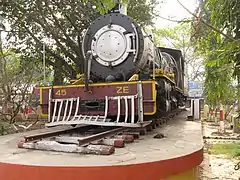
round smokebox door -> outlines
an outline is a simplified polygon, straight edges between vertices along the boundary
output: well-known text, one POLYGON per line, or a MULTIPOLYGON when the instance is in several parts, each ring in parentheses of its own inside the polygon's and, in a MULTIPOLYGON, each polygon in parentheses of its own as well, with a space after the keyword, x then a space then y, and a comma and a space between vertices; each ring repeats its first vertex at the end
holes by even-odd
POLYGON ((131 45, 131 41, 128 41, 125 36, 124 33, 126 30, 122 27, 118 25, 113 25, 109 26, 107 25, 98 30, 94 37, 95 39, 96 40, 92 41, 91 48, 93 55, 98 63, 105 66, 110 66, 108 65, 115 66, 121 64, 127 57, 129 53, 127 50, 131 45))

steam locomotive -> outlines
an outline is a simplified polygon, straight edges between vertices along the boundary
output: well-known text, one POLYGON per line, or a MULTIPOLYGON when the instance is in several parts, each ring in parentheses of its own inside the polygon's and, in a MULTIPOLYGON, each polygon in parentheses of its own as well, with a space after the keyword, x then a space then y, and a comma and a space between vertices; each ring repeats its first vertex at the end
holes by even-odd
POLYGON ((82 44, 82 51, 84 55, 84 72, 77 80, 73 80, 71 84, 64 86, 41 87, 40 92, 40 101, 43 115, 48 116, 48 121, 45 126, 86 124, 85 125, 111 126, 142 127, 148 125, 154 119, 183 105, 186 97, 183 91, 184 87, 184 60, 180 50, 160 47, 155 46, 152 35, 148 35, 145 30, 141 27, 131 18, 121 12, 122 5, 118 4, 110 12, 97 18, 86 30, 82 44))

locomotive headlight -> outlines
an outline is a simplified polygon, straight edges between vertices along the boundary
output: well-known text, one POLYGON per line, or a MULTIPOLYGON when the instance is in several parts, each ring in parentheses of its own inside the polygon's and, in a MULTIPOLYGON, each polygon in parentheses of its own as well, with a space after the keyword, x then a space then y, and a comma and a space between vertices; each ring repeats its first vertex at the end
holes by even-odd
POLYGON ((118 25, 113 24, 111 25, 107 25, 98 30, 94 36, 94 37, 91 44, 91 49, 93 56, 96 60, 99 63, 104 66, 116 66, 122 63, 128 56, 130 52, 132 52, 131 48, 132 44, 131 37, 135 34, 125 34, 126 30, 126 29, 118 25))

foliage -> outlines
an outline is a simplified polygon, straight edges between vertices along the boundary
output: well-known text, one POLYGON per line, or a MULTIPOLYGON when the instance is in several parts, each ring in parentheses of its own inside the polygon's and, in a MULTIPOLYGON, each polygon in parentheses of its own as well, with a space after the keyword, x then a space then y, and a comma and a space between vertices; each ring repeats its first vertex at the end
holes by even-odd
MULTIPOLYGON (((116 2, 116 0, 83 0, 83 3, 88 3, 90 5, 96 6, 96 10, 99 12, 101 13, 99 14, 104 14, 108 12, 108 10, 111 10, 114 6, 115 8, 116 2)), ((125 3, 127 3, 126 1, 125 3)))
MULTIPOLYGON (((54 80, 55 84, 61 84, 64 77, 69 78, 75 78, 77 74, 83 72, 83 55, 81 50, 82 44, 82 39, 84 32, 95 18, 100 15, 94 8, 92 5, 97 5, 97 11, 106 12, 100 9, 104 7, 98 3, 105 3, 108 9, 112 7, 114 3, 110 0, 100 1, 74 0, 70 1, 50 0, 45 0, 41 1, 35 0, 25 2, 20 0, 7 0, 1 5, 0 3, 0 13, 7 21, 10 25, 11 30, 8 34, 8 42, 9 46, 17 48, 20 52, 26 56, 28 56, 32 53, 38 55, 38 59, 42 58, 42 54, 43 44, 45 44, 46 54, 46 62, 48 66, 52 66, 54 70, 54 80)), ((151 0, 147 5, 146 0, 131 0, 128 5, 128 9, 129 15, 133 17, 137 22, 141 22, 141 25, 146 25, 151 24, 154 14, 154 8, 158 1, 151 0)))
POLYGON ((21 108, 25 104, 31 103, 33 98, 31 94, 30 89, 38 80, 42 73, 35 63, 31 62, 27 63, 22 63, 20 57, 14 52, 10 50, 4 52, 1 48, 0 57, 0 93, 2 96, 2 110, 0 114, 5 120, 9 120, 10 123, 14 123, 15 119, 21 108))
MULTIPOLYGON (((144 26, 150 25, 154 25, 153 20, 157 15, 158 17, 158 11, 155 7, 164 1, 154 0, 120 0, 121 3, 126 5, 128 9, 127 12, 128 16, 132 17, 139 25, 144 26)), ((101 14, 105 14, 106 13, 115 6, 117 0, 97 0, 97 2, 95 1, 88 1, 91 2, 97 7, 97 11, 101 13, 101 14)))
POLYGON ((206 74, 205 85, 207 96, 208 101, 212 104, 216 104, 219 100, 226 101, 230 98, 234 98, 237 92, 234 88, 232 84, 233 80, 240 77, 240 64, 239 55, 240 51, 239 47, 240 31, 240 5, 236 0, 230 1, 220 0, 207 0, 203 1, 201 0, 200 7, 200 15, 197 19, 192 25, 193 29, 193 38, 197 43, 197 51, 201 53, 205 59, 205 66, 206 74))
MULTIPOLYGON (((156 9, 156 5, 157 5, 162 2, 161 1, 153 0, 148 1, 144 0, 120 0, 121 3, 126 5, 128 8, 128 15, 134 19, 138 24, 143 25, 153 25, 153 21, 152 21, 157 14, 156 9)), ((96 6, 96 10, 101 14, 105 14, 106 13, 116 5, 116 1, 118 0, 85 0, 85 2, 87 2, 96 6)))
POLYGON ((159 29, 156 31, 157 43, 159 46, 164 46, 162 45, 172 48, 179 49, 182 51, 186 64, 186 69, 188 73, 188 79, 192 81, 197 80, 202 81, 203 79, 203 75, 204 75, 202 70, 203 68, 203 64, 202 60, 199 55, 195 52, 194 51, 195 44, 193 44, 193 43, 190 38, 191 38, 190 33, 191 35, 191 24, 189 23, 183 23, 171 28, 165 28, 159 29))
POLYGON ((174 27, 170 28, 166 28, 158 29, 156 33, 157 35, 165 38, 174 48, 178 48, 182 49, 183 48, 187 48, 190 46, 192 46, 192 44, 190 40, 190 24, 188 23, 182 23, 174 27))
POLYGON ((218 102, 217 101, 221 100, 225 103, 231 99, 237 98, 236 97, 236 93, 237 91, 235 87, 233 86, 232 81, 233 80, 232 75, 234 70, 233 65, 233 60, 234 56, 232 51, 234 50, 234 47, 231 47, 232 43, 227 43, 223 45, 222 49, 220 49, 213 51, 208 52, 208 58, 205 62, 206 77, 205 82, 205 87, 207 92, 207 98, 209 103, 211 104, 215 104, 218 102))
POLYGON ((162 2, 158 0, 129 0, 128 9, 128 16, 132 17, 139 25, 144 26, 150 25, 154 25, 153 21, 156 16, 158 15, 158 11, 156 8, 156 6, 160 4, 162 2))
POLYGON ((9 33, 8 43, 11 43, 11 46, 18 47, 20 52, 26 55, 33 53, 38 54, 40 58, 44 43, 45 44, 46 54, 46 64, 54 67, 55 73, 55 82, 61 82, 63 77, 70 77, 75 75, 75 72, 80 72, 82 69, 82 63, 81 59, 83 58, 81 50, 81 39, 83 30, 87 28, 90 24, 92 19, 94 19, 98 14, 90 7, 86 4, 81 4, 77 1, 59 1, 55 0, 47 1, 48 0, 40 1, 34 0, 27 3, 23 1, 9 0, 2 8, 3 15, 11 25, 11 29, 15 31, 9 33), (26 46, 22 46, 23 43, 26 46))

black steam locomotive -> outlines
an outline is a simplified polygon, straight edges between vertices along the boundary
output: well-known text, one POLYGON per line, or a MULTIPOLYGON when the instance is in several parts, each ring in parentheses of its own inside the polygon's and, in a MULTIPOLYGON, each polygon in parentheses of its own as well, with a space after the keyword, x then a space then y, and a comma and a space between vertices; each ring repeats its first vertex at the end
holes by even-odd
POLYGON ((84 74, 70 85, 64 86, 45 87, 41 88, 41 104, 43 113, 49 117, 47 126, 51 126, 67 124, 88 124, 110 126, 119 126, 138 127, 146 125, 150 123, 154 116, 157 117, 164 113, 169 112, 183 105, 185 97, 184 92, 184 60, 180 50, 160 47, 155 46, 152 35, 148 35, 132 18, 120 12, 122 5, 119 4, 107 14, 100 16, 90 25, 85 34, 82 46, 82 50, 85 58, 84 65, 84 74))

